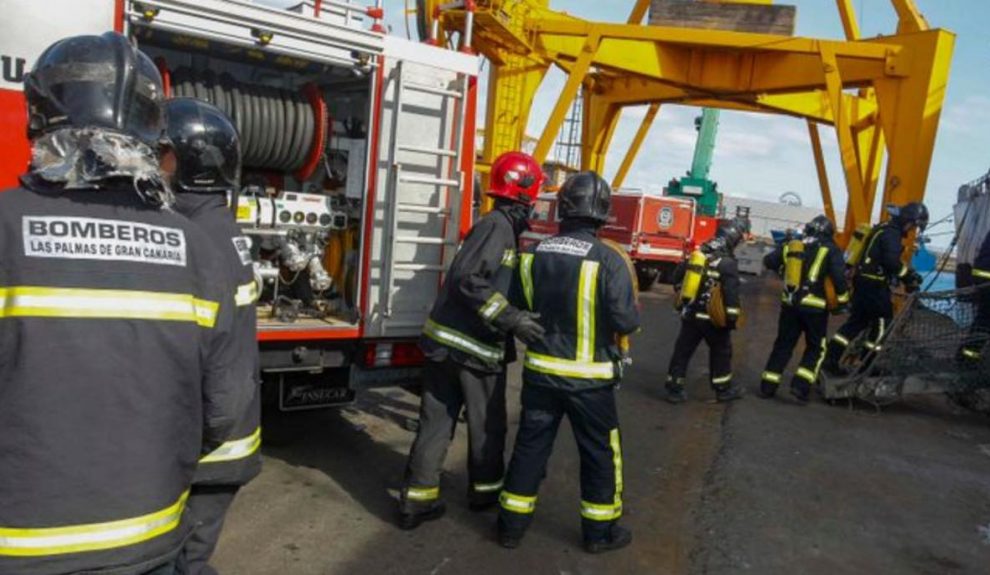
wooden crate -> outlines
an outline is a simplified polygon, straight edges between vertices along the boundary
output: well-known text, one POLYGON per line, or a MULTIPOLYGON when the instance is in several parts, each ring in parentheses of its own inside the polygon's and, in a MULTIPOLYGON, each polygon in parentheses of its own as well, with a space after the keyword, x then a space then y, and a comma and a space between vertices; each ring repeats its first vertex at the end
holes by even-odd
POLYGON ((650 11, 649 24, 668 27, 708 29, 793 36, 795 28, 797 10, 795 6, 783 5, 753 4, 734 2, 726 2, 683 0, 653 0, 650 11))

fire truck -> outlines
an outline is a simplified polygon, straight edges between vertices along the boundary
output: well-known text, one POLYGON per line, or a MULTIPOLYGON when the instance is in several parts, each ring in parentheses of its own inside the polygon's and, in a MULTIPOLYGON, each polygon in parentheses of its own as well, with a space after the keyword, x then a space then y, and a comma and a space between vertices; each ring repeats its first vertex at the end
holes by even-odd
POLYGON ((459 243, 471 226, 476 92, 480 62, 467 44, 447 49, 386 34, 381 0, 368 6, 349 0, 314 0, 284 10, 242 0, 5 0, 0 28, 0 190, 14 186, 30 161, 22 80, 44 48, 61 37, 115 30, 129 36, 160 68, 168 97, 194 97, 213 103, 230 115, 241 135, 244 170, 235 213, 251 253, 261 294, 258 305, 261 366, 266 395, 287 411, 350 402, 358 389, 416 382, 423 359, 416 342, 459 243))

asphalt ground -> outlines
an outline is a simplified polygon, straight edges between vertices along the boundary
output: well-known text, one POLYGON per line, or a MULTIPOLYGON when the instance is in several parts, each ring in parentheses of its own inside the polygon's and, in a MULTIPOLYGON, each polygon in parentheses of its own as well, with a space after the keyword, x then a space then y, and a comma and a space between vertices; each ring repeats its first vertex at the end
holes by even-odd
MULTIPOLYGON (((742 400, 729 405, 714 404, 707 382, 707 351, 699 349, 689 375, 690 402, 674 407, 663 400, 662 383, 678 326, 668 286, 643 294, 643 333, 634 339, 634 363, 618 393, 623 439, 625 484, 623 524, 633 530, 634 543, 625 550, 599 556, 586 555, 580 548, 578 460, 573 437, 564 423, 540 495, 534 524, 519 550, 504 550, 494 543, 495 512, 471 513, 466 504, 466 427, 459 424, 446 464, 441 490, 449 508, 446 517, 408 533, 394 526, 395 498, 415 426, 418 397, 398 389, 362 393, 354 405, 344 409, 286 414, 265 414, 264 473, 242 490, 231 511, 214 563, 224 575, 411 574, 736 574, 990 574, 990 420, 962 412, 938 397, 910 401, 878 412, 864 405, 833 407, 817 401, 804 408, 784 398, 761 400, 753 392, 776 333, 777 284, 752 278, 743 287, 749 324, 735 336, 735 375, 751 392, 742 400)), ((510 441, 518 418, 519 365, 510 371, 510 441)))

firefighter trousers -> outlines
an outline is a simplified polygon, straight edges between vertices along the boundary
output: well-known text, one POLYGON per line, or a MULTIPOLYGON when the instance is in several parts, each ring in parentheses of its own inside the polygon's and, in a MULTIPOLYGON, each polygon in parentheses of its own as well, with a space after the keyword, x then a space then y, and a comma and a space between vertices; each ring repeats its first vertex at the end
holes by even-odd
POLYGON ((180 558, 177 572, 183 575, 217 575, 217 571, 207 564, 214 552, 220 537, 226 514, 240 487, 236 485, 193 485, 187 503, 187 511, 197 526, 187 541, 180 558))
POLYGON ((693 318, 682 318, 680 333, 676 341, 668 372, 668 385, 682 387, 685 379, 690 361, 700 343, 704 341, 709 348, 710 382, 713 389, 720 391, 728 389, 732 382, 732 352, 731 329, 714 326, 710 321, 693 318))
POLYGON ((849 318, 837 331, 828 343, 825 365, 834 371, 846 350, 863 331, 869 330, 865 344, 866 355, 863 359, 868 361, 868 356, 879 351, 884 337, 891 324, 893 316, 893 306, 889 289, 886 283, 875 282, 874 284, 858 284, 852 298, 852 310, 849 318))
POLYGON ((785 369, 802 334, 805 338, 805 349, 798 368, 791 382, 792 387, 806 390, 814 384, 825 355, 828 323, 828 313, 820 310, 811 310, 786 305, 781 307, 778 323, 778 333, 765 369, 762 375, 762 382, 775 386, 781 383, 785 369))
POLYGON ((400 509, 402 513, 419 513, 428 510, 438 503, 440 494, 439 483, 445 456, 454 434, 461 410, 465 409, 468 426, 469 444, 468 472, 469 476, 468 500, 474 504, 483 505, 496 502, 503 483, 505 465, 504 454, 506 429, 505 372, 489 373, 469 368, 448 359, 440 362, 427 361, 423 371, 423 385, 419 419, 419 429, 410 453, 405 474, 405 483, 400 496, 400 509))
POLYGON ((990 340, 990 282, 982 284, 976 295, 976 312, 973 323, 960 351, 960 355, 963 360, 974 362, 979 362, 983 357, 987 345, 990 340))
POLYGON ((581 510, 583 536, 586 541, 601 541, 609 538, 612 526, 622 515, 622 464, 621 445, 614 391, 611 386, 575 392, 561 390, 524 383, 521 397, 522 409, 521 420, 504 489, 500 497, 499 530, 520 539, 533 519, 539 486, 546 473, 546 468, 562 418, 568 417, 580 455, 581 510))

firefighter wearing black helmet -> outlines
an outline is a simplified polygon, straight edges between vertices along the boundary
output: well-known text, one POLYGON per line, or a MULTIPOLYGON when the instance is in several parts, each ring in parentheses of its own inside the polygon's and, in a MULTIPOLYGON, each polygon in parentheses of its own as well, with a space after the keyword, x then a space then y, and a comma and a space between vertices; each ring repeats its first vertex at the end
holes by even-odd
POLYGON ((887 207, 889 220, 874 227, 868 236, 862 259, 853 269, 853 291, 850 317, 837 331, 830 340, 823 368, 829 375, 844 375, 839 361, 853 340, 863 332, 868 330, 865 343, 866 359, 882 349, 882 343, 893 318, 893 304, 891 296, 891 286, 898 282, 904 285, 909 292, 919 289, 922 280, 919 274, 902 261, 904 240, 913 232, 923 233, 929 223, 929 211, 923 203, 915 202, 901 206, 891 205, 887 207))
POLYGON ((688 261, 679 264, 674 277, 681 317, 681 327, 670 363, 666 382, 667 400, 675 405, 687 400, 685 384, 689 361, 703 340, 709 346, 710 384, 719 402, 728 402, 741 397, 740 388, 733 383, 731 334, 736 328, 742 313, 740 301, 740 278, 734 251, 745 235, 745 225, 735 220, 728 220, 720 223, 714 239, 702 245, 688 261))
POLYGON ((808 401, 812 385, 816 382, 825 351, 829 312, 840 313, 848 305, 850 296, 847 285, 843 255, 834 242, 835 226, 825 215, 819 215, 805 226, 803 239, 785 242, 764 258, 765 268, 778 272, 785 279, 776 340, 760 382, 760 397, 770 398, 775 395, 784 377, 783 373, 802 334, 805 338, 805 350, 790 385, 790 392, 802 403, 808 401))
POLYGON ((65 38, 46 49, 25 81, 33 161, 19 188, 0 193, 0 419, 0 573, 27 575, 109 572, 116 574, 172 573, 174 561, 193 526, 185 508, 198 458, 225 442, 248 402, 242 383, 229 378, 235 356, 231 343, 233 294, 220 270, 220 259, 206 234, 170 208, 171 192, 160 176, 157 148, 162 132, 161 79, 152 62, 119 34, 65 38))
POLYGON ((192 98, 177 98, 165 103, 166 130, 162 164, 164 172, 171 172, 171 183, 176 196, 175 209, 201 227, 224 258, 223 267, 216 272, 226 275, 234 289, 233 295, 235 304, 233 335, 237 356, 232 368, 236 373, 236 379, 252 398, 249 408, 240 417, 229 440, 201 458, 188 501, 188 510, 198 526, 187 541, 180 562, 182 572, 191 575, 217 573, 208 564, 219 538, 226 513, 238 490, 260 472, 260 403, 255 301, 258 293, 253 271, 250 238, 241 235, 228 204, 228 196, 234 198, 239 187, 241 156, 238 134, 230 119, 214 106, 192 98))
POLYGON ((639 326, 639 315, 634 301, 633 278, 621 254, 598 239, 597 231, 608 219, 611 192, 607 183, 591 171, 570 176, 559 193, 558 212, 562 219, 559 234, 538 244, 532 251, 521 255, 517 274, 515 300, 538 315, 546 333, 543 339, 527 347, 524 363, 521 422, 500 502, 498 528, 500 545, 510 548, 518 546, 537 508, 537 493, 561 420, 567 415, 581 453, 581 511, 584 546, 588 552, 596 553, 624 547, 631 541, 631 533, 617 524, 622 514, 622 453, 614 387, 621 376, 622 356, 616 345, 617 338, 635 332, 639 326))

